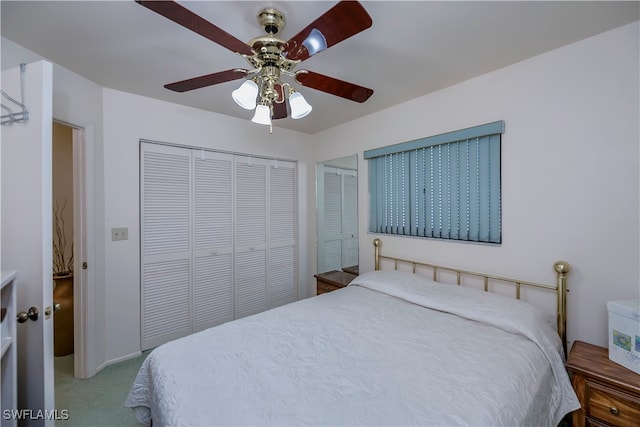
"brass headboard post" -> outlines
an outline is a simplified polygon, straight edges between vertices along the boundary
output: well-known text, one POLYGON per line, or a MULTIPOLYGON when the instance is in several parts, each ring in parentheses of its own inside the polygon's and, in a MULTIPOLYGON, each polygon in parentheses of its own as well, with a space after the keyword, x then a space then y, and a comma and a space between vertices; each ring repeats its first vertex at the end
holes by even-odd
POLYGON ((381 240, 377 238, 373 240, 374 248, 374 267, 375 271, 380 270, 380 250, 381 240))
POLYGON ((558 261, 554 264, 554 268, 557 274, 557 325, 558 333, 561 337, 565 354, 567 354, 567 348, 566 325, 567 320, 566 297, 566 293, 568 292, 567 285, 567 276, 571 269, 569 263, 565 261, 558 261))

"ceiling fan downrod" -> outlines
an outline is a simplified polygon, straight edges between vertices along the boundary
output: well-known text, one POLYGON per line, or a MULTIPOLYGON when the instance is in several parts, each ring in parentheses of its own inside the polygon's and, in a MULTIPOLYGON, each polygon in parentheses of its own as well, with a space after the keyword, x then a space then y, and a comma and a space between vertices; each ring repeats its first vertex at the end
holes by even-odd
POLYGON ((284 28, 286 21, 284 15, 279 11, 273 8, 265 8, 258 14, 257 18, 260 25, 268 35, 274 35, 280 32, 284 28))

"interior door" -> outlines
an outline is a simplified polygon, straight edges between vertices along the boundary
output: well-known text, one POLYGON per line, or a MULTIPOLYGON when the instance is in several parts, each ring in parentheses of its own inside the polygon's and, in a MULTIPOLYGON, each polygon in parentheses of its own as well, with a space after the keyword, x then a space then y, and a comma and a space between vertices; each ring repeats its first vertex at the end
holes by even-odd
MULTIPOLYGON (((37 318, 18 325, 18 408, 30 410, 16 413, 30 425, 54 425, 54 407, 53 335, 52 298, 52 87, 52 65, 44 60, 25 65, 23 73, 20 66, 2 72, 2 90, 16 100, 21 100, 21 79, 23 83, 25 97, 21 102, 28 108, 28 122, 2 126, 0 150, 1 164, 1 242, 0 263, 2 270, 17 270, 17 311, 26 311, 31 307, 36 307, 39 313, 37 318)), ((4 95, 1 103, 8 105, 4 95)))
POLYGON ((141 148, 141 207, 142 211, 141 228, 141 249, 142 311, 141 316, 142 350, 150 349, 173 339, 187 335, 192 332, 191 321, 192 244, 191 205, 192 172, 191 165, 191 151, 185 148, 158 144, 142 143, 141 148), (170 314, 167 307, 170 302, 170 314))
POLYGON ((297 300, 297 278, 298 274, 297 267, 297 199, 296 195, 297 177, 296 162, 291 162, 274 160, 269 167, 269 215, 268 222, 269 234, 268 279, 268 304, 270 308, 289 303, 297 300))
POLYGON ((194 187, 193 192, 193 303, 193 331, 196 332, 234 319, 233 250, 233 166, 234 158, 232 154, 214 152, 203 150, 192 150, 194 187))
POLYGON ((261 312, 269 308, 267 294, 267 170, 270 162, 266 159, 235 156, 235 202, 236 206, 235 219, 235 268, 234 277, 235 319, 261 312))

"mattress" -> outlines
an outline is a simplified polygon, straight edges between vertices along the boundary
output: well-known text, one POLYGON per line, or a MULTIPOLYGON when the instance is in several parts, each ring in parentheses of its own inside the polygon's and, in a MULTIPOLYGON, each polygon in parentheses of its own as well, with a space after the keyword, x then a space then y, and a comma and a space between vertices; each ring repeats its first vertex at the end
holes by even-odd
POLYGON ((408 272, 366 272, 343 289, 293 303, 218 326, 163 345, 153 350, 143 363, 125 402, 126 406, 133 408, 139 421, 153 426, 270 425, 510 425, 557 426, 564 415, 580 407, 565 370, 560 339, 533 307, 523 302, 453 285, 442 285, 408 272))

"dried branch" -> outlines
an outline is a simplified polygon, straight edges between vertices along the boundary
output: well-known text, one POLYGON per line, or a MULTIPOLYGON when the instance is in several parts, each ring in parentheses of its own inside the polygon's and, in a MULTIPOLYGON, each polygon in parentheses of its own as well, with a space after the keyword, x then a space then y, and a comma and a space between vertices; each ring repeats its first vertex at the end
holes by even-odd
POLYGON ((53 275, 65 275, 73 273, 73 242, 71 242, 69 254, 67 257, 67 242, 65 232, 65 223, 63 214, 67 204, 66 197, 63 204, 60 208, 57 199, 53 208, 53 275))

